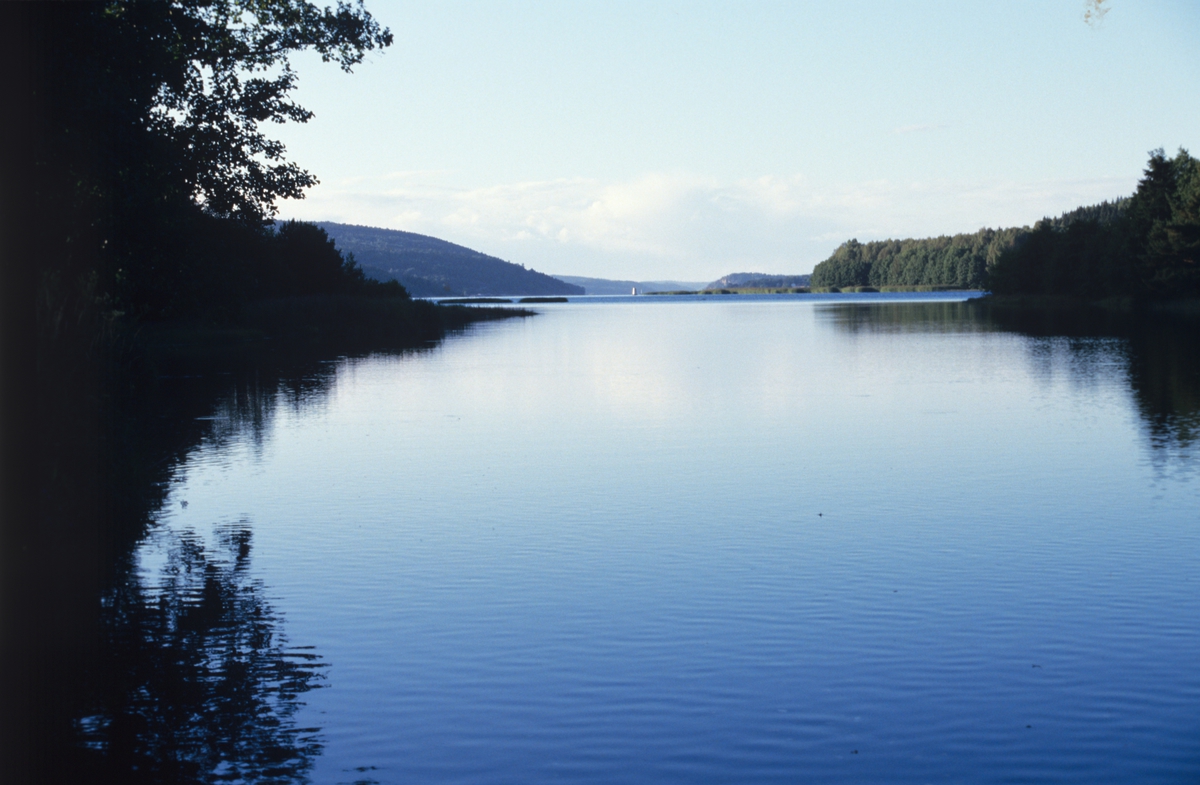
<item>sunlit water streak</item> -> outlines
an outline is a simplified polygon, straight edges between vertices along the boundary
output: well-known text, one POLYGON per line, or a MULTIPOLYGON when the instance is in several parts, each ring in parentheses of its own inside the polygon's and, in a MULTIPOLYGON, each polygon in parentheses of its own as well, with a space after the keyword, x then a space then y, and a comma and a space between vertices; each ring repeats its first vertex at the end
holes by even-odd
MULTIPOLYGON (((1200 494, 1186 444, 1164 471, 1131 393, 1129 356, 1117 338, 1027 337, 928 303, 851 306, 783 298, 689 301, 601 301, 542 307, 538 318, 485 325, 423 354, 343 362, 330 388, 311 399, 283 397, 261 430, 231 428, 189 457, 160 519, 165 528, 202 535, 243 520, 254 530, 254 567, 294 641, 314 646, 328 664, 328 688, 308 694, 302 722, 323 728, 324 751, 312 775, 316 782, 1186 782, 1200 777, 1200 591, 1200 494)), ((152 537, 143 556, 148 573, 155 564, 152 537)))

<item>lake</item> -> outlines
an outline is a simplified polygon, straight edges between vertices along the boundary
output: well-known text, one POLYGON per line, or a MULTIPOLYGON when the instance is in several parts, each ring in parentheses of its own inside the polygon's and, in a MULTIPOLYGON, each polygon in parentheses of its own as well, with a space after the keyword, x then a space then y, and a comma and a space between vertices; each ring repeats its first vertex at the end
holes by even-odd
MULTIPOLYGON (((119 743, 149 756, 192 755, 192 776, 350 783, 1194 782, 1200 778, 1200 391, 1196 333, 1185 328, 1121 329, 991 313, 954 294, 592 298, 536 307, 538 316, 481 325, 421 351, 327 361, 286 382, 233 385, 193 419, 198 434, 174 464, 130 582, 109 599, 144 651, 169 650, 173 665, 127 676, 127 695, 78 724, 98 748, 119 743)), ((207 381, 180 376, 175 395, 207 381)))

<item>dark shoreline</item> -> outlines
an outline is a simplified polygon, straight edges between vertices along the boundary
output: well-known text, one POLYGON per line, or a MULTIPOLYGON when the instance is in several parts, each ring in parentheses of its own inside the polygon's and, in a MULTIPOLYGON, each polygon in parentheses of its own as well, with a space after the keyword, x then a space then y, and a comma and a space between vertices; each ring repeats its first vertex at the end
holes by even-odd
POLYGON ((342 294, 269 299, 246 304, 234 319, 185 319, 140 324, 134 329, 140 345, 155 352, 170 351, 171 347, 212 351, 239 350, 266 342, 295 344, 308 350, 323 349, 338 354, 419 346, 476 323, 533 316, 536 312, 519 308, 473 308, 455 304, 443 305, 422 300, 342 294))

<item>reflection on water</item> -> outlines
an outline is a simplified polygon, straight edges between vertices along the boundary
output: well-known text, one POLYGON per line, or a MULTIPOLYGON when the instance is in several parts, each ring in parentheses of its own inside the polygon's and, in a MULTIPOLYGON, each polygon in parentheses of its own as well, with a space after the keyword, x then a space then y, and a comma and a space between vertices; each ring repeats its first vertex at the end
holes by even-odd
MULTIPOLYGON (((252 520, 215 526, 210 537, 155 524, 180 468, 197 449, 221 450, 233 442, 248 443, 259 452, 280 408, 297 412, 321 405, 336 384, 337 372, 370 356, 334 359, 296 352, 232 355, 178 354, 154 357, 153 376, 143 379, 126 405, 133 412, 116 435, 128 453, 113 466, 114 506, 122 542, 101 599, 100 631, 70 734, 81 753, 65 766, 68 772, 103 773, 97 781, 150 782, 291 782, 304 779, 321 751, 320 728, 299 726, 295 718, 304 694, 321 685, 326 664, 312 647, 289 644, 283 618, 266 599, 267 588, 252 574, 252 520)), ((398 358, 428 349, 388 353, 398 358)))
MULTIPOLYGON (((413 361, 408 390, 393 375, 398 362, 316 356, 160 357, 155 379, 140 386, 112 474, 122 491, 113 507, 125 525, 103 592, 99 639, 79 699, 63 705, 83 771, 124 782, 341 780, 361 762, 421 779, 488 779, 490 765, 530 774, 529 780, 602 779, 699 781, 720 774, 781 782, 810 763, 814 781, 888 780, 901 762, 914 777, 957 771, 965 778, 1009 755, 1069 780, 1070 765, 1091 765, 1112 740, 1093 732, 1099 726, 1146 740, 1146 714, 1192 718, 1187 696, 1152 694, 1148 710, 1144 684, 1174 673, 1175 652, 1158 660, 1141 639, 1187 649, 1190 619, 1145 621, 1143 610, 1180 587, 1158 586, 1156 568, 1177 575, 1170 551, 1141 560, 1123 519, 1079 527, 1061 511, 1076 501, 1046 510, 1060 488, 1020 497, 1026 481, 1004 443, 962 438, 951 392, 936 392, 912 432, 882 383, 868 385, 880 353, 910 348, 922 334, 1015 339, 1031 377, 1066 379, 1077 388, 1117 382, 1163 465, 1190 466, 1200 430, 1200 355, 1196 330, 1105 315, 1007 313, 961 302, 780 306, 791 310, 763 319, 755 305, 731 306, 698 349, 691 335, 658 335, 704 305, 628 305, 627 324, 646 308, 661 313, 618 333, 620 319, 566 322, 589 306, 507 328, 509 355, 462 347, 444 363, 413 361), (330 534, 329 517, 258 513, 185 520, 177 493, 196 474, 253 485, 238 474, 260 460, 289 481, 310 468, 308 451, 342 449, 364 461, 339 470, 362 486, 272 491, 282 498, 209 491, 209 500, 291 511, 317 502, 340 505, 348 517, 330 534), (889 336, 861 354, 860 378, 838 389, 843 346, 814 330, 812 342, 746 344, 760 325, 810 339, 815 320, 843 340, 889 336), (893 479, 893 454, 910 464, 942 456, 936 481, 893 479), (264 560, 327 579, 290 576, 287 598, 263 583, 264 560), (333 668, 357 657, 343 683, 313 693, 324 682, 325 656, 333 668), (1009 490, 1002 502, 979 498, 980 476, 1009 490), (355 640, 330 654, 333 643, 315 637, 323 625, 355 640), (985 444, 1001 460, 1001 473, 962 446, 985 444), (1080 683, 1121 686, 1093 700, 1079 700, 1080 683), (303 707, 342 690, 327 706, 343 725, 303 707), (745 330, 734 354, 718 343, 720 330, 745 330), (339 384, 356 389, 358 409, 338 409, 339 384), (1137 718, 1134 729, 1096 719, 1098 711, 1137 718), (552 362, 523 351, 571 346, 552 362), (247 445, 253 460, 213 466, 247 445), (292 451, 281 464, 271 445, 288 438, 292 451), (735 363, 737 379, 721 377, 719 363, 735 363), (778 409, 786 415, 766 429, 760 421, 778 409), (863 446, 841 456, 834 441, 863 446), (583 325, 614 331, 580 336, 583 325)), ((932 397, 898 372, 906 406, 932 397)), ((1164 542, 1188 522, 1171 519, 1159 528, 1164 542)))
POLYGON ((215 546, 209 546, 192 533, 159 532, 154 550, 165 557, 160 565, 112 588, 104 599, 104 635, 96 665, 100 675, 90 704, 76 722, 81 742, 96 757, 89 769, 105 774, 97 781, 148 782, 292 782, 306 774, 321 749, 317 728, 299 727, 294 720, 303 694, 318 686, 324 664, 309 647, 290 647, 281 630, 282 621, 264 597, 265 588, 251 576, 250 561, 252 536, 249 521, 218 529, 215 546))
POLYGON ((1194 457, 1200 430, 1200 338, 1196 329, 1182 329, 1174 325, 1145 325, 1130 336, 1130 386, 1135 394, 1140 414, 1147 427, 1152 446, 1158 451, 1182 458, 1194 457))
POLYGON ((319 728, 299 726, 294 719, 304 693, 320 685, 325 664, 311 647, 289 645, 281 615, 273 609, 251 567, 252 521, 216 527, 212 542, 193 532, 154 525, 176 473, 194 451, 247 440, 259 450, 280 407, 297 410, 320 404, 335 384, 337 365, 356 362, 355 357, 333 361, 301 352, 218 356, 200 354, 159 356, 125 405, 131 413, 116 434, 120 447, 112 472, 115 525, 120 531, 116 563, 103 592, 98 636, 71 734, 82 753, 66 766, 68 772, 103 772, 101 780, 132 782, 292 782, 304 778, 320 751, 319 728))
POLYGON ((933 302, 916 302, 828 304, 819 304, 815 306, 819 320, 848 333, 878 333, 981 332, 1002 329, 990 321, 978 318, 980 310, 976 304, 969 301, 937 301, 933 302))
POLYGON ((52 351, 40 384, 39 430, 42 435, 39 509, 26 520, 8 522, 22 553, 5 564, 20 567, 6 577, 5 662, 18 673, 3 694, 3 774, 25 782, 289 782, 303 777, 320 749, 315 728, 298 727, 293 719, 304 693, 319 685, 323 666, 318 652, 287 644, 283 616, 266 600, 266 588, 251 574, 252 521, 221 529, 211 543, 155 524, 180 468, 198 448, 248 439, 260 447, 279 408, 298 410, 325 399, 336 377, 335 368, 368 356, 333 359, 296 346, 276 346, 271 351, 153 352, 131 364, 123 357, 119 384, 97 383, 97 355, 52 351), (161 563, 141 564, 138 551, 161 553, 161 563))
POLYGON ((840 331, 851 333, 964 333, 1003 332, 1029 337, 1026 346, 1029 361, 1043 377, 1062 372, 1077 386, 1120 372, 1133 396, 1156 461, 1185 465, 1192 460, 1200 432, 1200 328, 1193 322, 1167 317, 1135 316, 1092 308, 1028 309, 990 306, 983 302, 953 302, 835 305, 818 306, 820 317, 840 331))

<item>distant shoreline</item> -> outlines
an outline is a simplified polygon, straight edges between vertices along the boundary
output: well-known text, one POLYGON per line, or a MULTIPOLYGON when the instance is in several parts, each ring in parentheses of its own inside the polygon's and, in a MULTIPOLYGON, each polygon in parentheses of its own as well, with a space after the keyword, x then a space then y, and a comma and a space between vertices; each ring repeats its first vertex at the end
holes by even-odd
POLYGON ((957 292, 968 293, 985 291, 981 289, 934 285, 915 285, 913 286, 882 286, 878 287, 864 286, 830 287, 732 287, 716 289, 660 291, 646 292, 645 295, 669 296, 686 295, 729 295, 752 294, 808 294, 839 293, 886 293, 909 292, 957 292))

